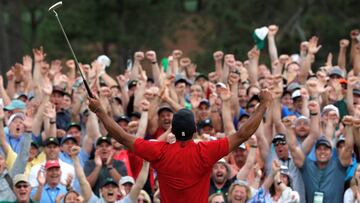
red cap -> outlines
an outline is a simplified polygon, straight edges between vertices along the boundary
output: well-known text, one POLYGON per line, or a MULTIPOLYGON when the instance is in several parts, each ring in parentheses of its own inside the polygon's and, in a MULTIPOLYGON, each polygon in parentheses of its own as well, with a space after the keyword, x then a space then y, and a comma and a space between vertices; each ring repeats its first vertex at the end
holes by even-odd
POLYGON ((56 167, 60 168, 60 165, 58 160, 51 160, 47 161, 45 165, 45 169, 47 170, 51 168, 56 167))
POLYGON ((347 84, 347 80, 345 79, 341 79, 339 80, 340 84, 347 84))

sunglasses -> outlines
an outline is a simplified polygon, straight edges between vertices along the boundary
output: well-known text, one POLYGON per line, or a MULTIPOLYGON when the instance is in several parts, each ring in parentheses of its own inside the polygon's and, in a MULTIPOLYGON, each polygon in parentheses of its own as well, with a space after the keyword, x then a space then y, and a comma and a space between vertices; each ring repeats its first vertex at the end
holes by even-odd
POLYGON ((274 143, 274 146, 283 145, 287 144, 286 143, 286 141, 278 141, 274 143))
POLYGON ((27 184, 19 184, 14 186, 18 189, 25 188, 25 189, 29 187, 29 185, 27 184))

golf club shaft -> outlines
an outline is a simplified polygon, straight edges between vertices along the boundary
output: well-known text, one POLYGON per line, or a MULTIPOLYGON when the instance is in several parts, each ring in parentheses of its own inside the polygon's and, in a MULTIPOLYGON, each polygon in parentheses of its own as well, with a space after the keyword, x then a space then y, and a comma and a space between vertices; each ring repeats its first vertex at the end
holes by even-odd
POLYGON ((81 69, 80 68, 78 60, 75 54, 69 41, 65 31, 60 20, 56 11, 54 9, 55 16, 59 24, 63 34, 69 47, 75 61, 75 65, 78 71, 79 71, 84 83, 86 89, 89 96, 89 97, 93 98, 93 95, 87 82, 86 79, 83 74, 81 69))

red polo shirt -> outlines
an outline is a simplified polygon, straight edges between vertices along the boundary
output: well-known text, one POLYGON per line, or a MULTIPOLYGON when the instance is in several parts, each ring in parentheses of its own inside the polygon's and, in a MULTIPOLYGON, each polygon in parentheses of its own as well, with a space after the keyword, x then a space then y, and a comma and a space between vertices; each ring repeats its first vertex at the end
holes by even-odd
POLYGON ((147 141, 141 138, 137 138, 134 144, 134 153, 151 163, 151 164, 157 171, 160 189, 162 203, 176 203, 191 202, 204 203, 208 202, 208 195, 211 171, 213 165, 221 158, 229 153, 228 139, 224 138, 219 140, 196 143, 192 140, 185 142, 177 142, 173 144, 169 144, 165 142, 155 141, 147 141))

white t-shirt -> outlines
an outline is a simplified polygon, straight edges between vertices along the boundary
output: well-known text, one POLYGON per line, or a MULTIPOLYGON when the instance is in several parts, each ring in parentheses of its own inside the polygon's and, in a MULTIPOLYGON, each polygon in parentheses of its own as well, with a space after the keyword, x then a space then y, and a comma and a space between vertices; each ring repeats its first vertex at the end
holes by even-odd
MULTIPOLYGON (((58 161, 59 161, 61 172, 61 180, 59 180, 63 183, 65 182, 68 176, 69 175, 71 175, 73 177, 73 181, 76 176, 75 175, 75 171, 73 166, 69 164, 64 162, 59 159, 58 161)), ((33 166, 30 171, 29 176, 29 182, 32 188, 38 186, 37 175, 41 167, 44 167, 46 162, 43 162, 43 163, 33 166)))
POLYGON ((351 188, 348 188, 345 192, 343 200, 344 203, 360 203, 356 200, 354 200, 354 196, 353 192, 351 188))

